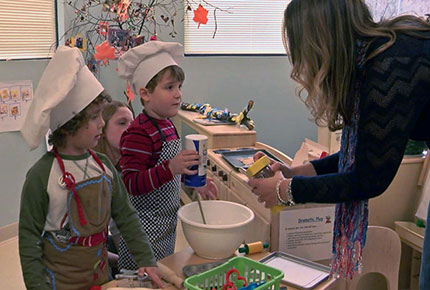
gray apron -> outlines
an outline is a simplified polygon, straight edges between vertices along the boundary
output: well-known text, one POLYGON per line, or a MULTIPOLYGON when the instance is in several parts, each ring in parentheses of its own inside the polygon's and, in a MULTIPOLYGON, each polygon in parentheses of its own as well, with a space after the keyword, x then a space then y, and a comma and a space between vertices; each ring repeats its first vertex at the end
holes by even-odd
MULTIPOLYGON (((138 196, 128 195, 131 202, 136 210, 143 228, 147 235, 156 260, 159 260, 174 253, 176 236, 177 216, 177 212, 180 206, 180 201, 179 192, 181 180, 181 175, 175 175, 173 179, 147 194, 138 196)), ((159 160, 157 161, 157 165, 166 160, 173 159, 182 149, 181 138, 167 142, 164 135, 156 122, 143 111, 148 117, 160 133, 162 140, 162 148, 159 160)), ((135 261, 128 249, 125 240, 121 237, 120 241, 119 258, 119 269, 137 270, 137 266, 135 261)))

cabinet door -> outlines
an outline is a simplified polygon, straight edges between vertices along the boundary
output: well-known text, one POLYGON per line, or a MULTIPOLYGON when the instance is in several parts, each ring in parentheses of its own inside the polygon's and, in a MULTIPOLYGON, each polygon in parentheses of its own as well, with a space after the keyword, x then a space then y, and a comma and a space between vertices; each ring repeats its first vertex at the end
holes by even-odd
POLYGON ((209 171, 207 171, 207 177, 208 177, 212 178, 214 182, 218 189, 218 198, 216 199, 223 200, 227 200, 227 192, 228 188, 218 176, 215 176, 215 174, 209 171))
POLYGON ((238 195, 240 196, 240 198, 246 202, 247 206, 253 210, 254 212, 258 212, 264 219, 270 221, 271 215, 270 209, 265 208, 264 204, 258 201, 258 197, 252 193, 250 186, 237 178, 235 175, 230 178, 230 189, 238 195))
MULTIPOLYGON (((248 243, 259 241, 266 242, 270 243, 270 223, 261 215, 257 212, 253 210, 254 214, 254 220, 249 224, 248 231, 244 239, 245 242, 248 243)), ((234 191, 228 190, 229 201, 236 202, 246 206, 248 206, 246 202, 238 195, 234 191)))

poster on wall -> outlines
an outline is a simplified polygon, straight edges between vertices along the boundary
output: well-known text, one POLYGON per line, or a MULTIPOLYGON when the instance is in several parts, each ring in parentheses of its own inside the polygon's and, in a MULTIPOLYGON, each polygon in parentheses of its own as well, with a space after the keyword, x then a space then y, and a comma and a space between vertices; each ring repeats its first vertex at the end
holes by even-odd
POLYGON ((29 107, 33 98, 33 91, 32 82, 29 80, 21 80, 23 81, 0 82, 0 133, 2 132, 19 131, 22 124, 27 113, 29 107))
POLYGON ((335 209, 334 205, 329 206, 280 211, 280 218, 279 251, 285 252, 289 254, 304 258, 313 261, 318 261, 332 258, 332 246, 333 228, 335 209))

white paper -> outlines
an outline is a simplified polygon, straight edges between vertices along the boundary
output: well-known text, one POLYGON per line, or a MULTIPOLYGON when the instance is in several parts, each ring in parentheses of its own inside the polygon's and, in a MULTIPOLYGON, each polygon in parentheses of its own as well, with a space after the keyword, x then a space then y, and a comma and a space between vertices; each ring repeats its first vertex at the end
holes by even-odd
POLYGON ((33 98, 33 91, 32 82, 29 80, 25 80, 21 81, 0 82, 0 132, 19 131, 21 127, 30 105, 33 98))
POLYGON ((429 168, 426 175, 425 182, 422 189, 421 201, 418 207, 418 209, 415 216, 426 223, 427 216, 428 212, 428 208, 430 199, 430 170, 429 168))
POLYGON ((313 261, 329 259, 332 257, 331 249, 332 245, 333 228, 335 208, 334 204, 329 206, 291 210, 285 210, 280 212, 280 224, 279 247, 279 251, 284 252, 313 261))
POLYGON ((313 141, 309 139, 305 138, 306 139, 302 142, 301 146, 294 156, 291 166, 293 167, 301 165, 308 163, 312 160, 320 158, 322 153, 324 152, 328 153, 328 149, 327 147, 313 141))

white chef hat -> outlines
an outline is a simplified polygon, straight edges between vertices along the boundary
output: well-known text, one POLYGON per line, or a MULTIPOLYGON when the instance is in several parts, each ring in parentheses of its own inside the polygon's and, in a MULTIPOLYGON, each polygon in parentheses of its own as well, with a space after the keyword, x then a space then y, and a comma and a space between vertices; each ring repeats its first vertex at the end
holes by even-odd
POLYGON ((181 43, 174 42, 150 41, 141 45, 134 47, 122 55, 118 60, 118 74, 120 78, 127 80, 131 83, 131 87, 135 95, 139 96, 139 92, 140 88, 145 88, 149 81, 158 73, 165 68, 172 65, 177 65, 184 58, 183 47, 181 43))
POLYGON ((49 127, 53 131, 59 128, 89 105, 104 89, 100 83, 91 72, 86 65, 82 55, 78 48, 72 48, 64 46, 60 46, 48 64, 40 80, 21 129, 21 132, 30 149, 35 149, 41 142, 49 127))

